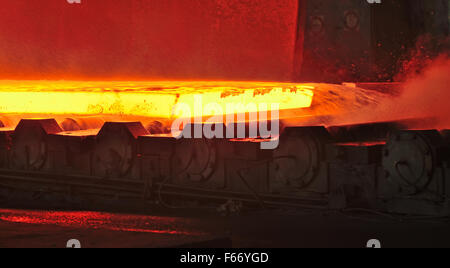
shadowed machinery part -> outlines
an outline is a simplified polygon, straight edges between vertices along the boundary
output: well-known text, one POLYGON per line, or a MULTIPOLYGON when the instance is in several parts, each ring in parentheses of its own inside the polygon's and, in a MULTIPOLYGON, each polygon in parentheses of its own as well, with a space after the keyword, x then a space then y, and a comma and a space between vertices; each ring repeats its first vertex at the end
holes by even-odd
POLYGON ((184 181, 185 180, 192 182, 205 182, 210 179, 215 170, 217 151, 216 147, 213 141, 205 139, 184 139, 179 142, 175 148, 175 152, 173 160, 173 164, 177 174, 176 179, 184 181))
POLYGON ((387 176, 398 185, 398 192, 404 195, 414 195, 423 192, 432 180, 435 169, 440 163, 437 153, 439 146, 442 146, 442 140, 438 132, 434 131, 403 131, 392 133, 384 150, 383 155, 383 165, 387 172, 387 176))
MULTIPOLYGON (((212 124, 188 124, 183 130, 183 136, 177 143, 175 147, 175 151, 173 156, 172 163, 174 169, 175 175, 174 179, 182 183, 205 183, 210 180, 216 170, 216 164, 218 149, 216 140, 212 139, 207 139, 203 137, 199 138, 196 138, 195 132, 202 131, 204 130, 205 126, 214 127, 216 126, 212 124)), ((225 131, 225 127, 221 123, 222 130, 225 131)))
POLYGON ((273 160, 275 168, 275 182, 278 182, 280 187, 284 187, 300 189, 304 189, 310 186, 318 176, 321 163, 325 158, 324 146, 330 139, 329 135, 325 128, 321 127, 305 127, 301 128, 287 128, 281 136, 279 147, 274 151, 273 160))
POLYGON ((9 160, 8 155, 9 157, 9 151, 11 147, 11 136, 13 132, 12 130, 1 130, 0 128, 0 168, 6 168, 8 165, 9 160))
POLYGON ((39 170, 43 168, 47 159, 48 154, 47 141, 47 135, 62 132, 62 130, 54 119, 27 119, 21 120, 16 128, 12 137, 11 160, 11 165, 13 169, 28 170, 39 170))
POLYGON ((124 178, 131 175, 132 172, 135 171, 135 164, 137 152, 136 142, 138 136, 149 134, 140 122, 106 122, 98 134, 96 141, 93 167, 94 169, 94 175, 107 178, 124 178))
POLYGON ((384 179, 379 181, 379 192, 381 199, 385 201, 389 210, 407 213, 416 212, 422 209, 424 214, 430 213, 434 214, 449 213, 447 212, 440 212, 448 201, 449 191, 450 189, 446 180, 446 174, 445 160, 449 156, 443 139, 438 131, 396 131, 391 134, 383 151, 383 157, 384 179))
POLYGON ((95 144, 95 138, 99 130, 95 130, 93 131, 86 131, 64 132, 53 134, 48 136, 48 146, 49 160, 46 165, 46 170, 50 172, 54 172, 62 174, 92 175, 92 170, 91 166, 93 151, 95 144))
MULTIPOLYGON (((359 208, 419 215, 449 215, 450 186, 447 182, 450 173, 448 131, 422 131, 400 130, 396 123, 353 126, 343 126, 329 130, 323 127, 285 127, 281 133, 278 148, 271 150, 261 150, 261 144, 269 140, 252 136, 250 125, 244 125, 245 137, 224 139, 214 137, 210 139, 200 136, 196 138, 182 137, 178 139, 169 134, 152 134, 139 122, 106 122, 101 129, 63 131, 54 119, 23 119, 15 130, 0 128, 0 188, 24 191, 38 197, 55 194, 71 200, 75 198, 90 200, 132 200, 149 201, 171 207, 220 206, 226 204, 238 207, 247 206, 271 207, 288 206, 316 209, 336 209, 359 208)), ((236 133, 236 126, 205 124, 192 125, 183 129, 183 134, 195 134, 195 129, 207 134, 209 129, 217 134, 236 133)), ((154 123, 155 132, 160 132, 162 124, 154 123)), ((80 125, 80 121, 72 119, 65 121, 80 125)))
POLYGON ((441 130, 441 135, 442 135, 447 145, 447 147, 450 147, 450 130, 443 130, 442 132, 441 130))

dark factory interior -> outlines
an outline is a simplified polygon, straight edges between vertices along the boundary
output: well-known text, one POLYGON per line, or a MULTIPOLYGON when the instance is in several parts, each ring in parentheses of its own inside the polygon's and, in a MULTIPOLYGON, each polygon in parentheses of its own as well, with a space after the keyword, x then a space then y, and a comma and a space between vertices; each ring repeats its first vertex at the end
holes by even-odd
MULTIPOLYGON (((450 247, 450 28, 450 0, 444 0, 88 0, 0 0, 0 248, 166 248, 179 249, 258 248, 261 255, 216 257, 215 262, 276 262, 269 249, 290 248, 397 248, 450 247)), ((203 261, 198 257, 180 254, 174 261, 179 263, 203 261)))

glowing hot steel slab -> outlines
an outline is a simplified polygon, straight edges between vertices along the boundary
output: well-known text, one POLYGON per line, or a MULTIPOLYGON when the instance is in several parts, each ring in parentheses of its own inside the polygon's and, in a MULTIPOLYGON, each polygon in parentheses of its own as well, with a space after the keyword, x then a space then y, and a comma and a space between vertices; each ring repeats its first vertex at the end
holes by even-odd
MULTIPOLYGON (((102 82, 50 81, 0 81, 0 114, 36 114, 59 115, 122 115, 164 118, 174 118, 173 109, 178 104, 186 104, 196 110, 192 116, 199 116, 198 111, 202 111, 204 116, 220 115, 222 113, 207 108, 209 104, 219 105, 224 112, 227 104, 242 104, 245 108, 250 104, 256 104, 256 108, 261 104, 267 104, 270 110, 270 105, 274 103, 279 104, 279 110, 297 109, 311 107, 314 86, 298 84, 261 82, 102 82), (195 96, 201 96, 201 110, 198 103, 195 96)), ((255 112, 251 108, 250 110, 236 112, 255 112)))

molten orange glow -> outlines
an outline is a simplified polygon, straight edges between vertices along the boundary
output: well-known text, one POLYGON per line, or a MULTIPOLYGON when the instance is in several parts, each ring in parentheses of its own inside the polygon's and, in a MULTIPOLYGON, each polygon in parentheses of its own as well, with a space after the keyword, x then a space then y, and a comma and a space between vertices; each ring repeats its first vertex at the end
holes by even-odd
MULTIPOLYGON (((179 116, 173 114, 174 107, 178 104, 185 104, 192 108, 193 116, 199 116, 198 111, 203 111, 204 116, 220 115, 224 113, 206 108, 211 104, 216 104, 225 112, 227 104, 239 104, 246 108, 250 104, 256 104, 257 108, 261 104, 266 104, 270 107, 273 102, 279 104, 280 110, 296 109, 310 107, 312 102, 313 96, 312 86, 297 84, 261 82, 96 82, 56 81, 0 81, 0 114, 35 114, 58 115, 115 115, 138 116, 157 118, 173 118, 179 116), (201 110, 195 100, 195 96, 201 96, 201 110)), ((255 110, 250 109, 236 112, 254 112, 255 110)))

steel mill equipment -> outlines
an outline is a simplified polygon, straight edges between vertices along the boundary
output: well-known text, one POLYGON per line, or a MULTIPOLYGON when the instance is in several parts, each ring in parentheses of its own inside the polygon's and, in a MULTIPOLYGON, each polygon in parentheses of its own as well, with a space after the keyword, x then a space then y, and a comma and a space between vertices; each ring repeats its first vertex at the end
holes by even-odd
MULTIPOLYGON (((383 5, 360 0, 212 1, 180 1, 176 6, 163 0, 145 1, 88 1, 73 5, 51 0, 47 9, 34 2, 26 7, 14 1, 7 1, 5 10, 20 10, 24 15, 39 9, 39 16, 22 19, 14 12, 0 15, 0 35, 5 41, 0 54, 0 74, 19 80, 0 80, 0 202, 36 204, 45 200, 55 206, 62 204, 95 204, 96 200, 122 202, 128 201, 180 208, 256 208, 291 207, 322 210, 362 209, 376 212, 409 215, 450 216, 450 127, 439 125, 437 119, 428 114, 409 116, 387 114, 380 107, 394 102, 402 93, 417 87, 414 83, 393 82, 396 64, 423 32, 433 31, 435 37, 448 33, 448 13, 443 16, 437 0, 423 5, 415 1, 389 1, 383 5), (270 128, 280 127, 278 132, 268 138, 261 130, 262 114, 269 110, 272 117, 276 113, 260 105, 277 102, 279 113, 270 128), (182 135, 199 128, 203 135, 173 136, 174 121, 188 119, 179 130, 182 135), (428 15, 421 18, 421 30, 410 30, 414 17, 424 9, 428 15), (221 120, 231 114, 233 119, 244 114, 244 120, 228 122, 221 120), (5 26, 12 21, 21 21, 14 32, 5 26), (277 142, 274 149, 261 149, 268 142, 277 142), (221 135, 204 137, 205 128, 221 135), (230 113, 227 109, 229 104, 242 104, 230 113), (175 113, 180 104, 184 109, 187 115, 175 113), (295 81, 291 82, 261 82, 257 81, 295 81)), ((421 99, 433 94, 419 94, 421 99)))

